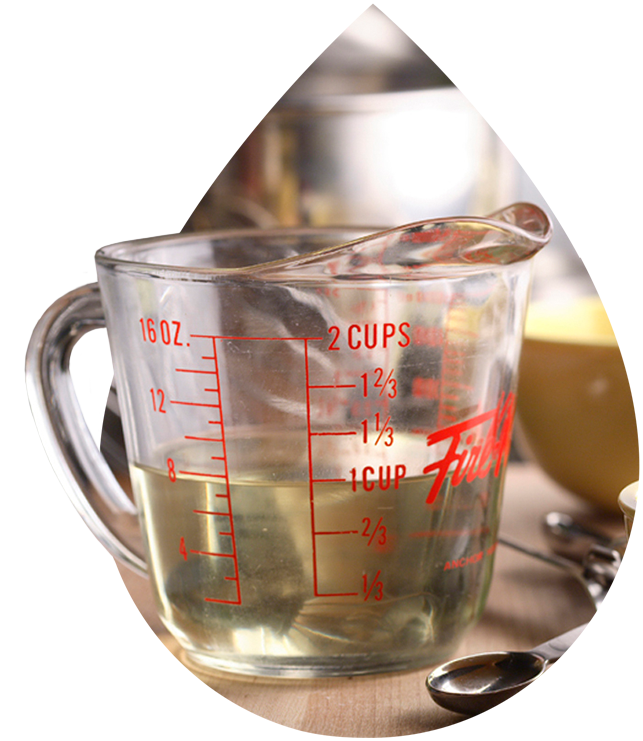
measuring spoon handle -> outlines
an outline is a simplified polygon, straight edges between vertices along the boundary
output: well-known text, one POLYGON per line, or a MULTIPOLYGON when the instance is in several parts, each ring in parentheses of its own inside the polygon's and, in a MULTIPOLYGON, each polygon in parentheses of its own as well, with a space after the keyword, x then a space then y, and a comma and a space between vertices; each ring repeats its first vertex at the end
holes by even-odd
POLYGON ((537 646, 532 652, 551 662, 560 661, 590 654, 608 648, 617 648, 621 646, 628 646, 639 641, 641 635, 640 614, 640 604, 638 603, 607 617, 592 621, 537 646))
POLYGON ((26 379, 29 401, 36 425, 51 463, 73 504, 89 528, 110 553, 138 574, 146 576, 147 570, 144 558, 126 543, 127 538, 120 534, 136 515, 136 509, 119 484, 97 447, 84 419, 73 385, 70 370, 70 358, 74 345, 86 332, 105 327, 105 320, 98 284, 91 284, 75 290, 58 299, 44 314, 33 331, 26 355, 26 379))

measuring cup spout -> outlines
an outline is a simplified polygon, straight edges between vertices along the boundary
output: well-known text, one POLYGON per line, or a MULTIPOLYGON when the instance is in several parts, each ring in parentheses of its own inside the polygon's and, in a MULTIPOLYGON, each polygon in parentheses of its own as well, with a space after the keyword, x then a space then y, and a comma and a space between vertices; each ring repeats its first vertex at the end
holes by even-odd
POLYGON ((550 240, 552 231, 551 222, 543 210, 530 203, 516 203, 485 217, 453 217, 414 223, 362 237, 351 242, 309 253, 259 265, 249 271, 254 276, 264 280, 288 278, 302 280, 315 278, 352 279, 394 278, 400 280, 436 277, 455 270, 476 271, 496 265, 504 265, 530 259, 550 240))

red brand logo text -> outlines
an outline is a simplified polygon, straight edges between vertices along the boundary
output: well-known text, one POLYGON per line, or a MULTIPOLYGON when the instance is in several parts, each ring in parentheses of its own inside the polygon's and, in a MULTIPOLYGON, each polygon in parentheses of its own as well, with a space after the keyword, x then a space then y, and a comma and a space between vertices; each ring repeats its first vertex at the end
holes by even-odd
POLYGON ((501 396, 498 406, 494 409, 437 431, 427 436, 427 447, 450 439, 450 445, 444 457, 423 469, 424 474, 438 472, 426 500, 428 505, 434 502, 451 467, 455 464, 455 468, 450 477, 451 486, 457 486, 465 480, 470 483, 477 479, 484 479, 493 468, 494 477, 498 477, 508 457, 511 441, 511 433, 515 407, 515 395, 510 393, 505 397, 501 396), (487 434, 483 437, 483 427, 488 423, 487 434))

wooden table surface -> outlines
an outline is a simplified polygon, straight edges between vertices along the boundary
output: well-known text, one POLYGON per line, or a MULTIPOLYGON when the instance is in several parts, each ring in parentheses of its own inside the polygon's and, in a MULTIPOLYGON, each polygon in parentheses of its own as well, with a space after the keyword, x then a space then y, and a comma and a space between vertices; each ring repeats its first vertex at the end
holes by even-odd
MULTIPOLYGON (((546 678, 522 702, 495 716, 479 719, 456 715, 434 705, 424 686, 427 670, 365 677, 294 680, 273 680, 201 673, 183 664, 180 648, 158 620, 148 584, 102 551, 100 563, 100 737, 105 738, 389 738, 393 737, 458 738, 466 737, 535 738, 640 738, 639 646, 596 654, 548 667, 546 678)), ((527 649, 596 617, 593 606, 576 581, 559 569, 499 545, 492 587, 483 617, 461 642, 457 656, 495 649, 527 649)), ((501 532, 525 543, 546 549, 540 530, 541 516, 551 510, 563 511, 616 534, 623 530, 620 518, 599 515, 553 483, 532 464, 513 463, 508 469, 501 532)))

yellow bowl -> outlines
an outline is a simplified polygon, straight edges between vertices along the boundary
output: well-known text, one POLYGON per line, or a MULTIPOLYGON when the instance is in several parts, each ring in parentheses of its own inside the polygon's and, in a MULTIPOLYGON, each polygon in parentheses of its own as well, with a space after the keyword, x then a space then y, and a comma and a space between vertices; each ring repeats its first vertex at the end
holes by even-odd
POLYGON ((618 501, 625 517, 625 531, 627 534, 627 543, 630 549, 632 556, 632 566, 636 580, 636 588, 640 595, 641 587, 641 481, 636 481, 628 486, 619 494, 618 501))
POLYGON ((533 303, 529 309, 521 358, 517 404, 518 445, 539 463, 547 474, 564 487, 605 510, 619 513, 618 498, 620 491, 639 475, 638 440, 633 402, 622 357, 602 303, 596 298, 575 299, 573 303, 533 303))

